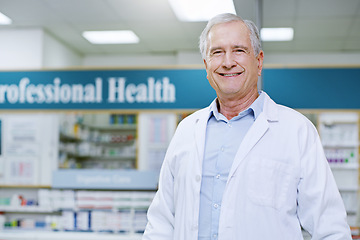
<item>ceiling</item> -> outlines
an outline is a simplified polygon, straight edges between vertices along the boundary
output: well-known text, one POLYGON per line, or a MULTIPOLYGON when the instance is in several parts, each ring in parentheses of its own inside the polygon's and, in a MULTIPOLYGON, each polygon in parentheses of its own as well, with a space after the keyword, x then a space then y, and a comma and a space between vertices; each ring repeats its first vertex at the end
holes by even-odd
MULTIPOLYGON (((13 25, 0 25, 0 29, 42 28, 48 33, 81 55, 96 54, 174 54, 180 51, 197 51, 198 37, 206 23, 202 22, 192 23, 178 21, 167 0, 0 0, 0 11, 13 20, 13 25), (133 30, 140 38, 140 44, 118 45, 93 45, 86 41, 81 34, 84 30, 133 30)), ((279 53, 296 52, 360 52, 360 0, 263 0, 262 27, 293 27, 295 32, 294 40, 290 42, 267 42, 263 43, 264 52, 275 52, 279 53)), ((256 21, 257 0, 234 0, 236 12, 245 19, 256 21)))

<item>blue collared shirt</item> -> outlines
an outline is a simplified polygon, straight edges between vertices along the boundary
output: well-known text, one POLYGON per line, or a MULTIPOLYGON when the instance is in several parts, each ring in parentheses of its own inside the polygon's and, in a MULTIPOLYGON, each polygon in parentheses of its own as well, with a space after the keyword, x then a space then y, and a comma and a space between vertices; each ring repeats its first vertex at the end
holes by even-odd
POLYGON ((214 101, 210 106, 210 114, 207 126, 202 174, 202 180, 200 194, 199 230, 198 240, 217 240, 222 198, 230 170, 237 151, 245 135, 263 109, 264 95, 261 91, 259 96, 249 108, 240 113, 229 121, 225 116, 218 112, 217 101, 214 101))

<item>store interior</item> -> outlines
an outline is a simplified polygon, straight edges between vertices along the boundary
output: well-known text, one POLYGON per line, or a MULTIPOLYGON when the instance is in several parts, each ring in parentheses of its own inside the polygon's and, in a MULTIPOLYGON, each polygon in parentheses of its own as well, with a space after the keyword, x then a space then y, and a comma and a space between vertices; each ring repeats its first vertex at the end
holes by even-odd
MULTIPOLYGON (((61 1, 39 0, 0 0, 0 12, 12 20, 0 27, 0 239, 16 240, 65 239, 72 240, 89 239, 105 239, 140 240, 147 222, 146 213, 156 191, 159 172, 168 145, 180 121, 198 109, 208 106, 216 96, 209 86, 198 46, 198 37, 207 22, 200 20, 194 22, 179 20, 168 0, 141 1, 109 0, 65 0, 61 1), (139 37, 139 42, 130 44, 92 44, 85 39, 82 32, 94 31, 131 30, 139 37), (59 96, 46 95, 46 85, 59 89, 59 96), (75 97, 74 90, 81 88, 85 95, 75 97), (26 91, 34 91, 32 96, 25 95, 26 91), (41 89, 45 95, 38 94, 36 89, 41 89)), ((360 85, 360 2, 356 0, 337 1, 277 0, 272 1, 252 0, 233 0, 234 8, 237 14, 256 23, 260 29, 274 27, 280 28, 289 27, 294 31, 293 39, 286 41, 263 41, 264 59, 263 75, 259 80, 259 87, 279 103, 296 109, 311 120, 319 132, 326 156, 344 202, 353 235, 360 235, 359 167, 360 101, 357 93, 360 85)))

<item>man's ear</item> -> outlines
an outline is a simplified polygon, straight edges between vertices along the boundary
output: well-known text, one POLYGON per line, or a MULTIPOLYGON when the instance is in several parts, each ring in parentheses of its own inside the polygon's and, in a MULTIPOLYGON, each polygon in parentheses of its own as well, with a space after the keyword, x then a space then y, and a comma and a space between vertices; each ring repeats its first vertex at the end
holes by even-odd
POLYGON ((256 58, 257 58, 258 66, 258 76, 261 76, 261 74, 263 66, 264 52, 261 50, 256 58))
MULTIPOLYGON (((207 72, 207 63, 205 59, 203 59, 203 61, 207 72)), ((208 73, 207 75, 207 80, 208 78, 208 73)))

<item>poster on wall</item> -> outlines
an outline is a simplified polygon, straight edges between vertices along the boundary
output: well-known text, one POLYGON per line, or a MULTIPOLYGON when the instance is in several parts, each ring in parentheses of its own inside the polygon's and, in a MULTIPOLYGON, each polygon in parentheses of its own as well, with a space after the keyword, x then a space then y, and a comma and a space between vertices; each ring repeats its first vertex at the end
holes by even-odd
POLYGON ((39 122, 37 118, 31 117, 24 118, 22 115, 14 115, 6 117, 6 127, 4 135, 4 142, 6 143, 4 146, 3 152, 6 157, 7 173, 6 182, 13 184, 37 184, 37 171, 40 154, 40 141, 39 122))
POLYGON ((139 115, 139 128, 138 133, 142 136, 139 140, 139 159, 138 166, 140 170, 150 170, 154 171, 159 172, 167 150, 168 146, 175 131, 176 125, 176 114, 168 114, 162 113, 154 114, 143 113, 139 115))

